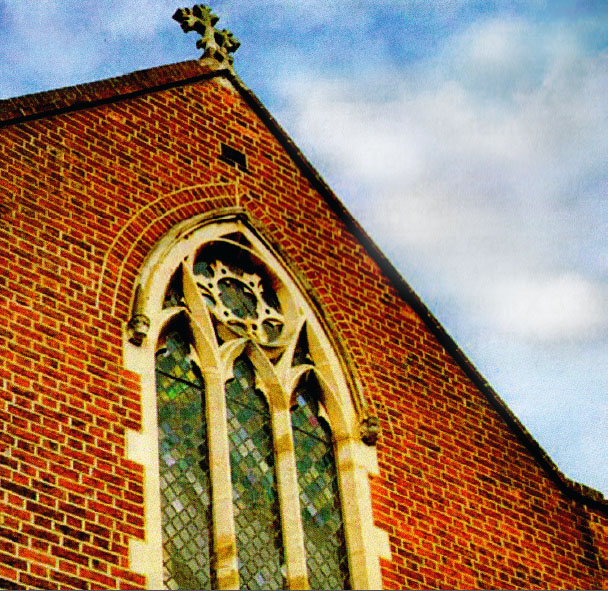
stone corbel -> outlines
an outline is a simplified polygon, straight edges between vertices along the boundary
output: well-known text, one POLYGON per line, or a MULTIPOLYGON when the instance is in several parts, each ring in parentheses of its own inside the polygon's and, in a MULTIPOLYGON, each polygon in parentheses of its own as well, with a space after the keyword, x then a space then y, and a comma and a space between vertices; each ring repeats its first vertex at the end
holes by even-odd
POLYGON ((142 295, 141 285, 138 285, 136 289, 133 307, 133 311, 130 319, 128 323, 129 337, 129 341, 135 345, 140 346, 147 335, 150 327, 150 319, 144 312, 144 299, 142 295))
POLYGON ((377 416, 367 414, 360 420, 360 435, 363 442, 370 446, 376 444, 378 435, 380 430, 379 421, 377 416))

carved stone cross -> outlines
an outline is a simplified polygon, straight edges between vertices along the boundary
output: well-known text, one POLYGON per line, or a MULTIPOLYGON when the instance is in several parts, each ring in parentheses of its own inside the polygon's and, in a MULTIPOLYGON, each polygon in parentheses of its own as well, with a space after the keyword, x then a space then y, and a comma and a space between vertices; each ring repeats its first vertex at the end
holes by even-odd
POLYGON ((240 43, 228 29, 219 30, 215 29, 215 25, 219 21, 219 17, 213 13, 209 7, 201 4, 188 8, 178 9, 172 18, 180 23, 183 32, 197 31, 202 37, 196 42, 196 47, 203 50, 203 58, 210 58, 216 61, 222 66, 231 66, 233 62, 233 56, 229 55, 238 49, 240 43))

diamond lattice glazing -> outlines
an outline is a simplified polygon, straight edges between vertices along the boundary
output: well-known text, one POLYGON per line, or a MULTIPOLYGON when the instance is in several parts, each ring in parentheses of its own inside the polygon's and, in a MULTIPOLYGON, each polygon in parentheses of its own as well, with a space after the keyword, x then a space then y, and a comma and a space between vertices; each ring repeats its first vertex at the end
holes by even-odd
POLYGON ((164 348, 159 351, 156 358, 157 382, 157 400, 159 435, 159 456, 164 562, 164 582, 167 589, 209 589, 212 585, 210 566, 211 522, 210 478, 208 462, 204 399, 204 384, 190 356, 189 345, 182 331, 174 331, 167 336, 164 348))
POLYGON ((340 502, 336 467, 330 429, 319 415, 318 399, 319 387, 315 379, 310 375, 302 381, 296 393, 298 403, 292 410, 292 422, 300 495, 301 510, 306 550, 310 589, 349 589, 348 564, 340 502))
POLYGON ((255 388, 255 377, 252 366, 245 358, 241 357, 234 363, 234 378, 226 383, 226 398, 233 494, 236 539, 238 554, 240 583, 242 589, 285 589, 278 497, 276 483, 270 413, 264 395, 255 388))

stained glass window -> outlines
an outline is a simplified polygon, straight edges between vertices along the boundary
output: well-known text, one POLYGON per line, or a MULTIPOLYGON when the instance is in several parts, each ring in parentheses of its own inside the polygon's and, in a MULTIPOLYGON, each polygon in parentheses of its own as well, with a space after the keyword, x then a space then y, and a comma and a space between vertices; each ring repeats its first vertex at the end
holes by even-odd
POLYGON ((349 589, 349 579, 346 546, 340 503, 336 466, 330 429, 324 419, 319 416, 319 384, 310 372, 301 382, 296 392, 297 405, 292 409, 292 424, 296 457, 302 519, 310 589, 349 589))
POLYGON ((300 335, 298 338, 294 352, 292 364, 293 367, 306 364, 310 365, 314 365, 312 358, 309 351, 307 335, 305 330, 302 330, 300 335))
POLYGON ((226 383, 226 399, 234 512, 240 583, 242 589, 278 589, 285 588, 278 496, 276 482, 270 412, 263 394, 255 389, 255 376, 252 366, 245 357, 240 357, 234 364, 234 378, 226 383))
MULTIPOLYGON (((234 230, 194 248, 182 259, 163 288, 161 327, 156 356, 156 373, 164 584, 169 589, 240 588, 245 589, 282 589, 299 585, 319 589, 340 589, 359 582, 356 571, 350 579, 332 434, 323 409, 320 384, 340 382, 327 379, 338 366, 302 298, 275 267, 267 266, 252 235, 247 239, 234 230), (273 420, 276 434, 285 444, 276 448, 273 439, 273 420), (290 401, 295 401, 290 417, 280 409, 288 408, 290 401), (311 352, 309 336, 316 345, 311 352)), ((343 387, 340 400, 348 400, 348 390, 343 387)))
POLYGON ((164 584, 169 589, 208 589, 213 587, 210 568, 211 522, 210 476, 208 461, 205 414, 204 383, 190 355, 190 347, 185 326, 180 326, 166 335, 164 345, 156 354, 158 432, 164 565, 164 584))

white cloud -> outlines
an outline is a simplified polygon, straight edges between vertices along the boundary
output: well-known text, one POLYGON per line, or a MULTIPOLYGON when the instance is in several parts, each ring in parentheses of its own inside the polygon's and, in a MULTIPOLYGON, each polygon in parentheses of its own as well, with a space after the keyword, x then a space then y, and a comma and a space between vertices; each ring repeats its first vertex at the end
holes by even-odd
POLYGON ((597 453, 608 440, 605 396, 608 372, 605 362, 608 337, 608 106, 608 55, 588 45, 590 23, 533 22, 521 19, 479 20, 446 42, 438 57, 377 74, 358 72, 348 78, 327 78, 314 71, 281 84, 286 106, 280 119, 354 213, 528 428, 567 474, 608 492, 606 477, 595 468, 597 453))
POLYGON ((572 274, 564 274, 559 276, 546 278, 532 277, 506 277, 492 284, 484 295, 486 321, 505 333, 521 338, 542 341, 554 341, 592 338, 608 327, 608 299, 598 286, 579 276, 572 274))
POLYGON ((450 42, 441 53, 440 61, 429 61, 392 74, 389 81, 371 78, 352 81, 305 76, 282 85, 290 109, 282 113, 289 129, 346 197, 350 193, 350 207, 389 253, 415 251, 426 260, 426 294, 446 293, 465 306, 482 306, 489 326, 537 339, 581 338, 601 315, 602 297, 595 284, 603 279, 587 275, 594 259, 602 258, 597 242, 584 237, 590 233, 607 234, 597 209, 606 208, 605 189, 608 176, 608 55, 590 53, 579 43, 575 28, 565 31, 561 25, 538 25, 518 19, 477 23, 450 42), (504 283, 514 302, 509 314, 497 304, 495 286, 504 283), (549 302, 541 311, 540 300, 549 302))
POLYGON ((189 57, 195 57, 194 38, 189 44, 171 17, 176 7, 174 0, 101 0, 97 2, 82 2, 78 0, 5 0, 3 18, 7 34, 0 36, 0 48, 3 58, 0 62, 0 96, 7 96, 80 83, 179 60, 181 48, 189 47, 189 57), (174 31, 171 43, 166 42, 161 33, 170 29, 174 31))
POLYGON ((103 7, 103 11, 98 11, 99 24, 101 31, 110 33, 113 38, 122 37, 129 37, 133 40, 152 37, 160 30, 171 26, 171 17, 178 5, 172 0, 114 0, 103 7))
MULTIPOLYGON (((101 51, 91 51, 92 44, 99 43, 99 39, 93 40, 87 30, 82 18, 74 20, 69 8, 59 1, 45 0, 39 3, 26 0, 21 4, 11 0, 7 6, 7 18, 10 23, 10 46, 5 47, 2 68, 7 68, 7 62, 15 64, 19 70, 27 72, 28 76, 24 83, 36 86, 51 86, 52 81, 58 82, 55 86, 78 82, 77 77, 84 71, 91 71, 98 66, 101 60, 101 51)), ((12 72, 7 69, 7 79, 11 77, 12 72)))

